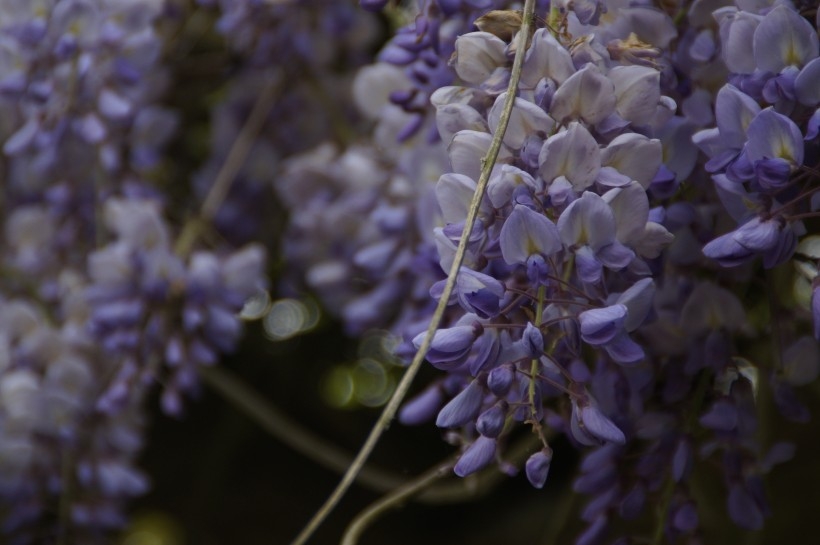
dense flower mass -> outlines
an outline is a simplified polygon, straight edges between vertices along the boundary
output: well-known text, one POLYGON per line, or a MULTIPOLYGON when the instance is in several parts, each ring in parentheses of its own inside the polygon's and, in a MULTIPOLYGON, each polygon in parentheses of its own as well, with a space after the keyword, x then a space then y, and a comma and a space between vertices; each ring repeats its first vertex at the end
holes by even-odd
MULTIPOLYGON (((803 391, 820 375, 820 13, 814 3, 785 0, 538 0, 529 34, 522 2, 499 0, 338 1, 334 0, 0 0, 0 172, 3 229, 0 244, 0 541, 12 543, 106 543, 128 520, 127 501, 148 491, 150 480, 137 464, 150 414, 183 415, 204 371, 238 348, 244 328, 246 301, 265 300, 269 287, 285 298, 312 293, 352 338, 386 330, 396 359, 407 364, 423 355, 430 380, 397 413, 403 424, 436 426, 457 451, 447 467, 460 478, 496 467, 549 492, 553 468, 579 453, 570 488, 586 500, 574 508, 583 525, 574 543, 705 543, 721 515, 743 530, 759 530, 778 505, 767 498, 766 476, 795 455, 794 439, 772 422, 808 423, 812 414, 803 391), (692 483, 705 470, 718 483, 705 492, 692 483), (277 275, 267 276, 270 249, 277 275)), ((314 388, 312 383, 288 385, 295 393, 314 388)))
POLYGON ((210 365, 235 348, 243 327, 238 315, 246 299, 265 287, 265 251, 258 245, 235 249, 228 244, 205 246, 196 240, 195 229, 171 225, 167 190, 159 174, 167 165, 167 147, 180 125, 180 116, 163 103, 174 71, 163 59, 169 32, 181 23, 181 11, 165 1, 62 0, 29 2, 5 2, 0 5, 0 94, 4 230, 2 249, 2 364, 0 368, 0 407, 2 528, 9 543, 109 542, 108 531, 125 525, 124 502, 147 491, 150 481, 134 464, 143 444, 145 402, 160 380, 164 385, 161 404, 166 412, 180 414, 183 395, 196 390, 198 365, 210 365))
MULTIPOLYGON (((518 421, 540 436, 541 447, 524 466, 532 485, 544 486, 553 454, 549 441, 555 432, 566 433, 575 444, 589 449, 574 490, 592 497, 581 517, 590 524, 577 543, 604 541, 612 518, 638 519, 651 502, 661 502, 660 536, 698 538, 700 526, 697 503, 685 483, 697 461, 715 459, 724 463, 726 503, 730 517, 742 528, 759 528, 770 509, 761 490, 762 475, 791 456, 788 444, 757 445, 755 397, 765 381, 784 417, 803 421, 807 416, 782 363, 754 361, 742 347, 766 325, 750 323, 730 283, 748 281, 756 255, 767 269, 797 258, 805 307, 790 310, 818 322, 817 297, 816 239, 808 226, 817 210, 816 136, 817 28, 790 5, 729 5, 698 3, 678 18, 649 4, 616 2, 559 3, 549 25, 530 36, 509 125, 471 234, 444 322, 433 338, 425 360, 447 374, 402 408, 399 418, 410 425, 432 420, 464 448, 454 472, 462 477, 501 460, 518 421), (710 261, 721 267, 744 266, 744 274, 719 273, 719 283, 706 282, 693 266, 714 271, 710 261), (736 220, 738 228, 724 235, 726 217, 736 220), (703 167, 698 165, 698 147, 709 156, 703 167)), ((402 130, 375 129, 381 146, 390 135, 403 142, 425 124, 428 98, 449 163, 435 184, 436 224, 417 223, 419 241, 433 236, 441 275, 450 269, 486 154, 501 117, 514 51, 516 11, 487 12, 454 40, 448 65, 456 73, 419 78, 415 65, 448 42, 430 40, 431 12, 455 27, 461 16, 446 2, 423 2, 414 25, 400 31, 378 58, 408 69, 399 75, 377 62, 359 77, 380 84, 364 86, 359 103, 382 104, 385 96, 411 114, 402 130), (410 79, 416 90, 398 92, 410 79)), ((345 240, 325 247, 337 253, 308 270, 332 275, 330 307, 350 305, 349 293, 335 288, 341 278, 360 278, 369 265, 381 272, 401 262, 394 238, 388 244, 369 211, 343 235, 319 235, 320 240, 345 240), (359 252, 365 231, 379 238, 359 252)), ((783 340, 792 354, 811 344, 812 354, 798 357, 814 377, 818 363, 805 323, 796 321, 783 340)), ((404 341, 399 352, 409 357, 425 340, 424 320, 391 327, 404 341)), ((397 296, 367 306, 382 314, 433 309, 397 296)), ((371 191, 332 181, 347 202, 372 203, 371 191)), ((423 266, 433 299, 439 299, 444 283, 423 266)), ((339 224, 323 211, 301 225, 339 224)), ((412 243, 403 247, 429 259, 429 251, 412 243)), ((355 316, 340 311, 352 331, 360 327, 355 316)))

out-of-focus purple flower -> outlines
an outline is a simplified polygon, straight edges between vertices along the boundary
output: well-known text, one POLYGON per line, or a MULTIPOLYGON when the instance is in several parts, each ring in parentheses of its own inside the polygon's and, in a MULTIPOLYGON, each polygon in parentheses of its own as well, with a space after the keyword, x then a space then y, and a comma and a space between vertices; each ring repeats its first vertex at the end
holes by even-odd
POLYGON ((626 439, 622 431, 593 404, 588 400, 577 400, 573 398, 571 423, 573 437, 583 444, 592 446, 604 442, 609 442, 617 444, 624 444, 626 439))
POLYGON ((700 423, 705 427, 716 430, 723 431, 731 431, 735 429, 738 423, 738 413, 736 408, 731 402, 724 400, 719 400, 714 403, 705 414, 700 417, 700 423))
POLYGON ((730 516, 735 523, 743 528, 751 530, 759 530, 763 525, 764 519, 764 515, 758 503, 743 483, 737 482, 730 486, 727 503, 730 516))
POLYGON ((389 0, 360 0, 359 2, 362 7, 363 8, 370 11, 379 11, 384 8, 387 4, 389 0))
POLYGON ((764 260, 767 267, 773 267, 789 257, 793 251, 796 243, 790 227, 782 225, 781 221, 776 218, 767 220, 755 217, 735 230, 719 237, 705 245, 703 249, 704 255, 716 260, 723 266, 737 266, 760 254, 764 254, 768 258, 764 260))
POLYGON ((579 314, 580 330, 582 339, 589 344, 596 346, 602 346, 616 362, 624 364, 633 364, 644 358, 644 350, 628 337, 625 327, 625 323, 628 311, 626 306, 622 304, 617 304, 605 308, 588 310, 579 314))
POLYGON ((444 393, 440 384, 434 384, 427 388, 415 397, 409 400, 403 405, 398 414, 398 420, 405 425, 416 425, 424 423, 432 419, 438 412, 441 408, 444 401, 444 393))

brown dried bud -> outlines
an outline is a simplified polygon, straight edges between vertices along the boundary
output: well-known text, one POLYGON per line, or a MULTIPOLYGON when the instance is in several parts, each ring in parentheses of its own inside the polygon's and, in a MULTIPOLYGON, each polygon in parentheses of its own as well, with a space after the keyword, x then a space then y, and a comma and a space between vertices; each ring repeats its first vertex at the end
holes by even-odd
POLYGON ((510 42, 522 25, 522 12, 517 10, 493 10, 483 15, 474 21, 475 26, 481 31, 491 33, 506 42, 510 42))
POLYGON ((623 63, 641 65, 656 68, 657 66, 655 59, 661 56, 661 51, 657 48, 648 43, 641 41, 635 33, 631 33, 626 40, 616 39, 607 44, 607 49, 612 59, 623 62, 623 63))

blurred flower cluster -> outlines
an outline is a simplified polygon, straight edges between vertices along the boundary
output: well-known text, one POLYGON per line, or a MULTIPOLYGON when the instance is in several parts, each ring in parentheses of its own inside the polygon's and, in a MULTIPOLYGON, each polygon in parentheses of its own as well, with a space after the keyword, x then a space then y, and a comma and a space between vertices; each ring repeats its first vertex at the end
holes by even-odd
POLYGON ((354 339, 386 331, 397 359, 408 363, 427 339, 431 379, 398 412, 402 424, 437 426, 458 452, 453 471, 462 478, 494 465, 511 476, 522 470, 534 488, 546 486, 558 436, 581 452, 572 490, 586 497, 577 543, 709 543, 701 498, 689 483, 698 466, 718 467, 727 515, 741 529, 759 530, 771 512, 764 477, 795 454, 789 437, 759 433, 763 420, 809 421, 801 390, 820 374, 820 13, 812 2, 781 0, 538 0, 535 31, 520 37, 522 2, 504 0, 325 1, 321 0, 0 0, 0 170, 3 231, 0 254, 0 530, 9 543, 105 543, 127 520, 127 501, 148 491, 150 480, 136 465, 151 404, 178 418, 200 387, 199 372, 238 348, 246 319, 265 316, 270 290, 296 300, 310 292, 354 339), (467 248, 443 319, 430 340, 426 332, 461 243, 467 248), (523 63, 511 111, 504 111, 516 53, 523 46, 523 63), (482 174, 490 176, 471 231, 463 231, 482 174), (507 113, 498 160, 488 165, 484 159, 507 113), (512 462, 508 447, 529 437, 527 458, 512 462), (199 86, 192 65, 207 74, 199 86))

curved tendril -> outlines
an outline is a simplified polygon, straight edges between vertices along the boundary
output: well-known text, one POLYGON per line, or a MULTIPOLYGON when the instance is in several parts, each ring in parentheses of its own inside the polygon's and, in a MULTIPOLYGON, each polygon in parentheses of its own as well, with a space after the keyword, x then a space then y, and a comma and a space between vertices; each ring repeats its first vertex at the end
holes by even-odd
POLYGON ((399 507, 403 502, 421 492, 449 474, 455 464, 455 460, 450 460, 444 463, 440 463, 417 478, 387 494, 369 506, 355 517, 353 521, 349 524, 341 541, 341 545, 356 545, 363 532, 382 515, 391 509, 399 507))

